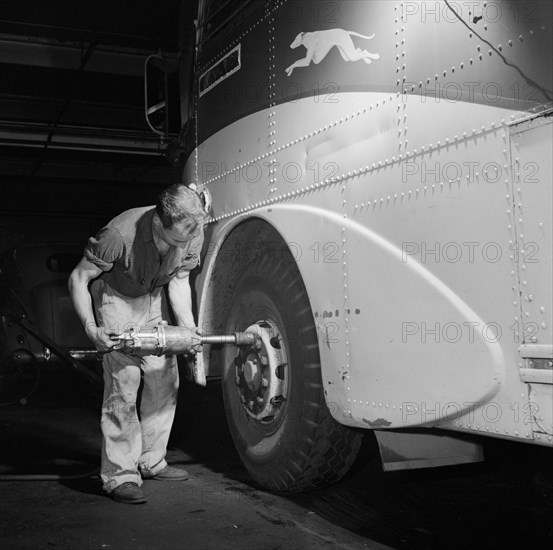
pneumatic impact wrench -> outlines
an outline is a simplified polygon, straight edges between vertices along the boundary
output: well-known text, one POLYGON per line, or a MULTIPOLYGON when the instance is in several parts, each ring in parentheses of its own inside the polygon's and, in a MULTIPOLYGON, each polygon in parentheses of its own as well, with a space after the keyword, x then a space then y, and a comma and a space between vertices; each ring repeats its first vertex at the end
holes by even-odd
POLYGON ((160 324, 152 329, 142 331, 128 330, 112 338, 119 341, 112 349, 132 356, 165 355, 178 355, 193 352, 203 344, 230 344, 238 346, 257 346, 261 338, 253 332, 238 332, 220 335, 204 335, 194 334, 191 330, 184 327, 160 324))

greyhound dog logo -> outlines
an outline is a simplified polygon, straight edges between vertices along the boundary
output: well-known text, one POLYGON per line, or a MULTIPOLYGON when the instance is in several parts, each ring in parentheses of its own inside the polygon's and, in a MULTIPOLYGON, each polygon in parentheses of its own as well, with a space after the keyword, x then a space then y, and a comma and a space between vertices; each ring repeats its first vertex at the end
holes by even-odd
POLYGON ((309 66, 311 62, 318 64, 323 60, 331 49, 335 46, 338 50, 345 62, 362 60, 368 64, 380 58, 379 54, 374 54, 354 46, 351 36, 356 36, 367 40, 371 39, 376 35, 367 36, 354 32, 341 29, 332 29, 305 33, 300 32, 290 46, 293 49, 303 45, 306 48, 307 52, 305 57, 296 61, 285 70, 289 77, 295 68, 309 66))

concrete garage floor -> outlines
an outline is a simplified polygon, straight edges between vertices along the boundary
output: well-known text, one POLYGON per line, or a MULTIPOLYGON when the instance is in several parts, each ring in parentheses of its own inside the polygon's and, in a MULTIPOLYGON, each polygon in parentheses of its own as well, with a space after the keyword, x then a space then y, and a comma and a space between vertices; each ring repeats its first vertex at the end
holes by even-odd
MULTIPOLYGON (((148 503, 134 506, 115 503, 103 493, 98 473, 81 479, 64 479, 48 481, 3 481, 0 485, 0 546, 1 550, 106 549, 118 550, 235 549, 388 548, 377 543, 367 546, 365 538, 321 519, 317 514, 285 498, 258 490, 251 486, 227 431, 219 384, 212 382, 206 390, 183 382, 167 459, 169 463, 188 470, 191 478, 185 482, 145 481, 143 487, 148 503)), ((98 399, 72 370, 58 370, 54 373, 44 375, 25 406, 18 404, 0 407, 0 435, 3 442, 0 454, 0 474, 48 474, 77 475, 96 469, 99 464, 100 444, 98 399)))
MULTIPOLYGON (((364 459, 347 479, 331 488, 291 497, 276 496, 255 488, 242 466, 227 432, 219 385, 211 382, 206 389, 182 383, 176 420, 170 442, 169 462, 188 470, 192 479, 182 483, 147 481, 143 487, 149 503, 136 506, 117 504, 102 494, 98 474, 86 478, 0 483, 0 549, 97 549, 128 550, 226 549, 293 550, 317 548, 358 549, 410 549, 547 548, 553 543, 553 518, 552 456, 551 450, 499 442, 487 446, 488 463, 452 468, 383 474, 370 441, 364 450, 364 459)), ((98 401, 81 379, 66 367, 43 376, 27 405, 0 406, 0 474, 50 473, 67 475, 80 474, 98 467, 100 443, 98 401)))

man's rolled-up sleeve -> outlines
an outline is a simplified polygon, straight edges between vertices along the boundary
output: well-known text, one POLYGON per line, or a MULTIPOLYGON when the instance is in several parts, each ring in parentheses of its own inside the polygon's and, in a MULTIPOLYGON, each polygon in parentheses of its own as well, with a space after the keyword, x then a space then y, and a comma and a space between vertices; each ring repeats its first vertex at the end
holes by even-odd
POLYGON ((98 231, 95 237, 90 237, 84 251, 84 255, 86 259, 104 271, 110 270, 115 262, 124 255, 124 245, 123 240, 119 232, 114 228, 107 226, 98 231))

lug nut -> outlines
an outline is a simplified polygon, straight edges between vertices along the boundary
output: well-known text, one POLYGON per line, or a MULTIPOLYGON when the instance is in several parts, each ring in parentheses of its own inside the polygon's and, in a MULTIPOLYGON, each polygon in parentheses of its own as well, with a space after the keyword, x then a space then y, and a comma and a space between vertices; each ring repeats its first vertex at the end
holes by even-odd
POLYGON ((272 405, 277 406, 281 405, 286 399, 281 395, 280 395, 273 397, 270 401, 272 405))
POLYGON ((275 373, 278 379, 283 380, 285 376, 285 369, 287 365, 287 364, 283 363, 285 364, 278 365, 275 370, 275 373))
POLYGON ((274 337, 270 339, 270 343, 273 347, 277 349, 281 349, 280 338, 279 336, 274 336, 274 337))

